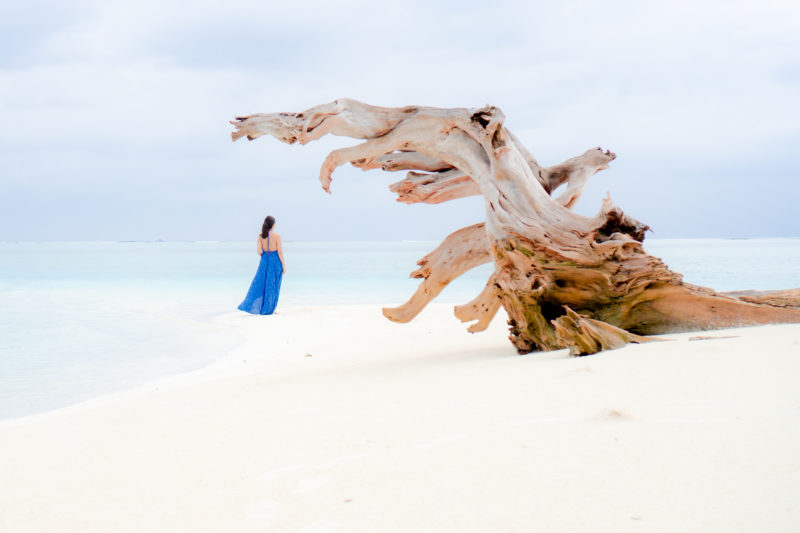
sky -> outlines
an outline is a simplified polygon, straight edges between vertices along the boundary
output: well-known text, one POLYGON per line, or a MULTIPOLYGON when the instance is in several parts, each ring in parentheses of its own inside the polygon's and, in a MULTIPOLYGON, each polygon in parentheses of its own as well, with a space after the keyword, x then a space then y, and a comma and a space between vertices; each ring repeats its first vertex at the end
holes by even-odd
POLYGON ((326 138, 304 146, 286 145, 270 137, 231 143, 229 119, 242 114, 301 110, 345 96, 381 106, 426 105, 446 107, 499 106, 506 115, 506 123, 544 165, 554 164, 598 145, 618 154, 610 169, 594 176, 576 211, 593 216, 607 192, 624 211, 651 226, 654 237, 800 237, 800 149, 800 8, 795 1, 544 2, 538 1, 227 1, 0 0, 0 241, 99 240, 247 240, 255 237, 265 216, 272 213, 285 240, 438 240, 456 229, 485 219, 479 196, 432 206, 399 204, 387 187, 402 175, 342 167, 336 171, 330 197, 318 186, 318 169, 328 151, 357 142, 346 138, 326 138))

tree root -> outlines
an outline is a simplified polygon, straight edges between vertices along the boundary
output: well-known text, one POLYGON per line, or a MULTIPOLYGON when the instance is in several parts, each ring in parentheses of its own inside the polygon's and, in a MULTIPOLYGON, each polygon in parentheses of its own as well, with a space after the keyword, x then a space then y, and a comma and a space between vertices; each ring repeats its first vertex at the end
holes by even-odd
POLYGON ((552 321, 558 339, 561 344, 569 349, 570 355, 577 356, 593 354, 603 350, 609 350, 619 348, 629 343, 642 343, 666 340, 655 337, 644 337, 634 334, 601 321, 581 316, 569 308, 565 307, 566 314, 552 321))

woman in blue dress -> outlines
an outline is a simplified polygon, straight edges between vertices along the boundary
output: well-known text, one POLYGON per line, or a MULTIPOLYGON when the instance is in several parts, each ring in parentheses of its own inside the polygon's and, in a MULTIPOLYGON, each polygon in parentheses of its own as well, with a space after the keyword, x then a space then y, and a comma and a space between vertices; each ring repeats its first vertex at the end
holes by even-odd
POLYGON ((275 224, 275 217, 267 216, 263 223, 262 230, 258 237, 257 246, 257 252, 261 258, 257 271, 244 300, 238 307, 239 310, 254 314, 268 315, 273 314, 279 296, 282 276, 285 271, 281 236, 272 230, 275 224))

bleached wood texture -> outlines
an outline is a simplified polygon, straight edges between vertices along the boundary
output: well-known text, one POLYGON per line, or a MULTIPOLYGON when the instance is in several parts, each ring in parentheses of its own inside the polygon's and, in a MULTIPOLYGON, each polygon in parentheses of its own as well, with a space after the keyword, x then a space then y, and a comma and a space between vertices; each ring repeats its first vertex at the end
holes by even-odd
POLYGON ((411 277, 423 279, 413 296, 404 304, 398 307, 384 309, 383 314, 391 320, 398 322, 407 322, 411 320, 454 279, 473 268, 491 261, 484 224, 480 223, 458 230, 450 235, 433 251, 418 261, 419 268, 411 273, 411 277))
POLYGON ((663 340, 657 337, 644 337, 634 334, 601 321, 580 316, 568 307, 565 307, 566 314, 552 321, 558 340, 569 349, 571 355, 588 355, 602 350, 615 349, 629 343, 643 343, 663 340))
POLYGON ((515 135, 504 127, 504 114, 496 107, 446 109, 417 106, 398 108, 375 107, 346 98, 296 113, 255 114, 236 118, 232 137, 254 139, 268 133, 283 142, 304 144, 327 134, 363 139, 363 143, 331 152, 322 165, 319 178, 325 191, 330 192, 332 171, 348 162, 362 169, 408 170, 406 178, 389 186, 403 202, 437 203, 476 194, 484 196, 486 221, 452 233, 435 251, 423 258, 413 276, 424 280, 407 304, 383 311, 391 319, 402 323, 416 316, 452 279, 485 262, 494 261, 496 269, 483 291, 472 302, 456 308, 456 315, 464 321, 476 320, 469 331, 483 330, 502 304, 508 313, 512 342, 520 353, 569 347, 574 354, 611 348, 649 334, 781 322, 800 322, 800 298, 797 290, 776 294, 726 295, 682 282, 681 275, 670 271, 661 260, 646 253, 641 244, 648 227, 626 215, 607 198, 595 217, 584 217, 571 211, 591 175, 606 168, 616 155, 597 147, 555 166, 542 167, 515 135), (550 195, 565 182, 565 191, 556 198, 550 195))

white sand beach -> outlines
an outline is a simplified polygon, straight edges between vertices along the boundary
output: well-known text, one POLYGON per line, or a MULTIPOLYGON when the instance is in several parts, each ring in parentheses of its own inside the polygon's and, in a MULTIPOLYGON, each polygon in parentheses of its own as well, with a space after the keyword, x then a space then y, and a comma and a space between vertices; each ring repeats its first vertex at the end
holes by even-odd
POLYGON ((223 360, 203 370, 69 408, 0 424, 0 532, 298 532, 317 533, 605 531, 689 532, 796 531, 800 525, 800 398, 796 383, 800 370, 800 325, 771 326, 668 336, 671 342, 636 345, 583 358, 569 357, 565 351, 518 356, 507 339, 502 311, 487 332, 471 335, 452 315, 451 305, 433 304, 409 325, 393 324, 382 317, 378 306, 300 307, 282 309, 273 317, 253 317, 234 312, 218 320, 241 333, 245 343, 223 360))

